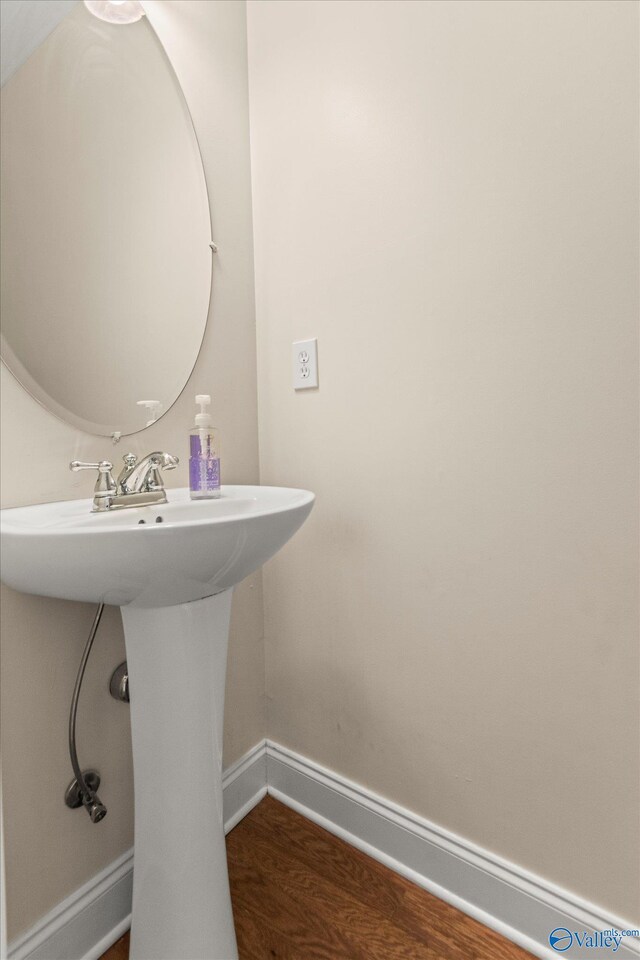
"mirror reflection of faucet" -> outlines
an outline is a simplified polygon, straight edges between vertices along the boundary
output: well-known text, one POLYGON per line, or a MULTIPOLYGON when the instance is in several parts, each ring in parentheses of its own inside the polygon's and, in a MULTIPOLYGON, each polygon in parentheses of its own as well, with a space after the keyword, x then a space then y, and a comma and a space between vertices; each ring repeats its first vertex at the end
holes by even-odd
POLYGON ((174 469, 179 463, 178 457, 157 450, 138 460, 135 454, 129 453, 123 457, 124 465, 116 481, 112 476, 113 464, 105 459, 97 463, 70 462, 70 469, 75 472, 88 469, 98 469, 98 477, 95 485, 92 512, 103 512, 115 509, 167 502, 166 493, 160 471, 174 469))

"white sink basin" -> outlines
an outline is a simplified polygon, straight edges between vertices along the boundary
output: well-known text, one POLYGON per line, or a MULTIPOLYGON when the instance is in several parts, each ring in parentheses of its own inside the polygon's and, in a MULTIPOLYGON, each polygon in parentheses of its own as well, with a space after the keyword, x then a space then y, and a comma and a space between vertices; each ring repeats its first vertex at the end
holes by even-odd
POLYGON ((17 590, 65 599, 108 603, 121 606, 130 685, 135 807, 135 859, 130 960, 233 960, 238 957, 226 866, 222 793, 222 737, 227 647, 233 586, 269 559, 298 529, 312 509, 314 495, 304 490, 253 486, 224 486, 219 500, 191 501, 187 489, 168 490, 169 503, 96 514, 91 513, 92 500, 53 503, 0 511, 2 579, 17 590))
POLYGON ((2 536, 2 580, 19 591, 65 599, 149 607, 170 606, 209 597, 235 585, 276 553, 300 526, 311 510, 314 495, 304 490, 254 486, 223 486, 220 500, 190 501, 188 489, 168 490, 169 503, 93 514, 91 499, 61 502, 4 510, 0 514, 0 529, 2 536))

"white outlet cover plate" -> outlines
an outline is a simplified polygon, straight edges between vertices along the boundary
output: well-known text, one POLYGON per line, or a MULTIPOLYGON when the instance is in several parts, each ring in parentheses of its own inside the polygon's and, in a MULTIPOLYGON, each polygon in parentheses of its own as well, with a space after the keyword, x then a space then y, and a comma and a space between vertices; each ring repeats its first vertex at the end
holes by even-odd
POLYGON ((293 377, 293 389, 299 390, 319 387, 318 386, 317 338, 293 342, 292 347, 293 377))

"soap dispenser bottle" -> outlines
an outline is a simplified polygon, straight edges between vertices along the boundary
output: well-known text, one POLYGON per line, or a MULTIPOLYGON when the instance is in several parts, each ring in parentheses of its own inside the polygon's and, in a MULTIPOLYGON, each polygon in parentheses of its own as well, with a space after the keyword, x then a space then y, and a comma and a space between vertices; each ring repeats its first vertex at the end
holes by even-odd
POLYGON ((212 425, 211 417, 206 408, 211 402, 211 397, 207 395, 197 395, 195 399, 196 404, 200 406, 200 412, 196 415, 194 428, 190 433, 190 450, 189 473, 190 493, 191 499, 208 499, 220 497, 221 492, 220 483, 220 457, 218 432, 212 425))

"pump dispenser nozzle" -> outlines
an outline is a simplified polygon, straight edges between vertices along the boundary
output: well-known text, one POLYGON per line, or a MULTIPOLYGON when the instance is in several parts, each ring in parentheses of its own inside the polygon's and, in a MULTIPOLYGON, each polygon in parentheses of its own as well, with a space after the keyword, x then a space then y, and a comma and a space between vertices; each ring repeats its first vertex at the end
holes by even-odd
POLYGON ((196 395, 195 400, 196 404, 200 406, 200 413, 195 416, 195 423, 196 427, 204 427, 211 426, 212 421, 211 416, 207 409, 211 402, 211 395, 196 395))
POLYGON ((146 426, 150 426, 158 420, 162 413, 162 405, 161 401, 155 400, 141 400, 136 402, 138 406, 146 408, 149 412, 150 419, 147 421, 146 426))

